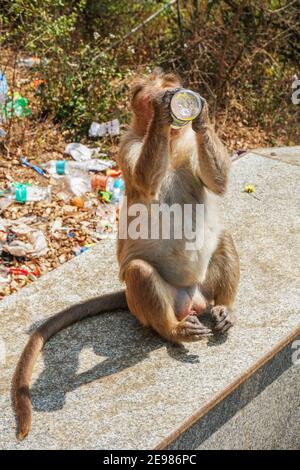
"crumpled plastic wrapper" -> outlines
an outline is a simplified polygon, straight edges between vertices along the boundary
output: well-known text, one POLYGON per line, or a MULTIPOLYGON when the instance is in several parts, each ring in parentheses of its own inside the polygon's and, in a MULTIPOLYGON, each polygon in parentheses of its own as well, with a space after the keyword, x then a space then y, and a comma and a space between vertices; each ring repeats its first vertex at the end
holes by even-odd
POLYGON ((120 134, 120 124, 118 119, 114 119, 114 120, 103 123, 92 122, 92 123, 89 130, 89 137, 101 137, 109 135, 110 136, 116 136, 120 134))
POLYGON ((4 284, 6 284, 10 282, 11 278, 11 276, 8 269, 6 267, 2 266, 0 266, 0 286, 4 284))
POLYGON ((71 156, 76 161, 81 162, 89 160, 93 158, 94 157, 99 155, 100 148, 97 148, 91 149, 84 145, 79 143, 71 143, 67 145, 65 149, 65 153, 71 156))
POLYGON ((24 217, 16 221, 4 219, 0 219, 0 230, 7 230, 26 239, 26 241, 18 239, 13 240, 11 243, 2 243, 0 247, 4 251, 10 253, 11 255, 20 257, 25 256, 31 258, 38 258, 48 253, 48 244, 43 231, 27 225, 30 221, 31 223, 36 219, 33 217, 24 218, 24 217))

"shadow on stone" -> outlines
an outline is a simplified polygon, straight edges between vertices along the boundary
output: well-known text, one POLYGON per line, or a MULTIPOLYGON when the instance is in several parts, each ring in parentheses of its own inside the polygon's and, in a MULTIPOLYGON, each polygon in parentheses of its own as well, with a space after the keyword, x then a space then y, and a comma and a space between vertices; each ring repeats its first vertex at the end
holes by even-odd
POLYGON ((164 347, 172 358, 180 362, 189 363, 198 362, 198 356, 190 353, 185 346, 173 345, 162 339, 151 330, 141 326, 135 318, 127 312, 116 312, 114 313, 107 313, 102 316, 90 318, 72 326, 60 332, 46 344, 43 353, 44 369, 32 387, 31 392, 32 402, 34 410, 47 412, 62 409, 64 405, 67 393, 91 382, 108 378, 147 359, 152 351, 164 347), (81 354, 85 354, 82 362, 81 354), (90 366, 91 358, 94 365, 90 366))

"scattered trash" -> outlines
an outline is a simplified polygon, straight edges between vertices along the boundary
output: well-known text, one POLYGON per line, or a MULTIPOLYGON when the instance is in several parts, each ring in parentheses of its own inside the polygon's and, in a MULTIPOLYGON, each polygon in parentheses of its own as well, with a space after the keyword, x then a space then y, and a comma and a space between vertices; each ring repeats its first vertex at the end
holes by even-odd
POLYGON ((28 100, 18 93, 16 91, 12 96, 8 98, 6 104, 2 104, 0 108, 0 112, 5 120, 13 117, 17 117, 24 118, 30 116, 32 113, 28 106, 28 100))
POLYGON ((75 197, 70 200, 70 204, 77 207, 81 209, 84 208, 85 202, 83 198, 78 196, 79 197, 75 197))
POLYGON ((21 203, 43 201, 41 200, 46 200, 50 201, 51 197, 51 187, 40 187, 27 184, 17 183, 11 183, 9 187, 5 190, 0 190, 0 210, 5 210, 13 201, 21 203))
POLYGON ((76 247, 73 249, 75 256, 77 256, 81 254, 86 252, 87 251, 93 246, 95 245, 93 242, 92 244, 88 244, 80 247, 81 246, 76 247))
MULTIPOLYGON (((98 156, 99 154, 100 148, 91 149, 84 145, 79 143, 71 143, 67 145, 65 149, 65 153, 71 155, 74 160, 78 162, 81 162, 92 159, 92 157, 98 156)), ((106 156, 106 154, 101 154, 101 156, 106 156)))
POLYGON ((46 171, 51 175, 66 175, 81 176, 84 172, 95 171, 99 172, 116 165, 112 160, 106 160, 90 159, 92 160, 78 161, 66 161, 62 160, 60 161, 52 160, 43 165, 46 171))
POLYGON ((10 267, 12 268, 8 268, 9 273, 19 276, 27 276, 32 280, 36 280, 38 276, 39 278, 40 272, 37 270, 33 271, 29 269, 25 268, 14 268, 10 267))
POLYGON ((28 232, 28 243, 21 240, 15 240, 9 244, 4 244, 2 247, 3 251, 7 252, 14 256, 26 256, 34 258, 37 258, 46 254, 48 250, 48 247, 46 239, 42 231, 38 230, 33 230, 28 232))
POLYGON ((65 201, 69 200, 71 195, 77 196, 81 196, 82 194, 100 191, 103 201, 110 202, 113 204, 119 204, 124 194, 125 188, 125 184, 122 177, 113 178, 113 177, 102 175, 91 175, 87 173, 79 176, 71 176, 67 175, 55 181, 55 189, 59 197, 65 201))
MULTIPOLYGON (((12 174, 7 175, 7 183, 0 192, 0 211, 3 215, 0 219, 0 297, 10 294, 70 259, 87 251, 100 240, 116 237, 118 212, 116 206, 124 192, 124 183, 121 171, 115 168, 116 163, 108 157, 108 153, 101 153, 99 147, 94 148, 75 142, 66 145, 65 152, 73 158, 65 156, 66 160, 56 160, 58 153, 54 153, 53 159, 42 164, 32 156, 25 156, 17 152, 20 164, 16 158, 8 164, 17 165, 16 183, 12 174), (48 179, 47 183, 33 183, 39 179, 30 170, 48 179)), ((28 100, 19 93, 10 92, 5 75, 0 73, 0 122, 2 116, 4 121, 14 117, 25 117, 31 115, 28 100)), ((103 124, 93 123, 91 127, 99 136, 120 134, 120 124, 117 119, 103 124)), ((31 75, 25 83, 30 87, 32 93, 41 89, 47 83, 39 77, 38 72, 31 75)), ((18 64, 23 67, 34 67, 40 63, 40 58, 23 58, 18 64)), ((0 138, 5 137, 7 126, 1 123, 0 138)), ((4 160, 0 170, 4 176, 8 165, 4 160)))
POLYGON ((32 164, 24 157, 20 157, 20 161, 22 165, 32 169, 42 176, 46 177, 47 179, 47 176, 44 171, 44 170, 37 166, 32 164))
POLYGON ((38 78, 35 78, 32 83, 32 86, 36 92, 41 92, 43 88, 46 84, 46 81, 42 79, 38 78))
POLYGON ((17 65, 21 67, 32 68, 40 65, 41 61, 41 59, 35 56, 32 56, 34 57, 30 57, 21 59, 18 60, 17 65))
POLYGON ((256 186, 251 184, 246 184, 245 186, 244 184, 243 192, 250 193, 255 193, 256 191, 256 186))
POLYGON ((54 184, 54 188, 59 198, 67 202, 72 196, 81 196, 82 194, 95 191, 99 186, 98 179, 98 175, 90 175, 87 173, 80 176, 71 176, 67 175, 55 180, 54 184))
POLYGON ((102 179, 100 184, 101 184, 100 188, 104 191, 101 192, 102 197, 106 202, 110 202, 113 204, 119 204, 121 201, 124 194, 125 188, 125 184, 123 178, 121 177, 114 178, 110 176, 107 176, 102 179))
POLYGON ((8 83, 5 74, 0 71, 0 104, 5 104, 8 94, 8 83))
POLYGON ((25 257, 37 258, 44 255, 48 252, 48 245, 43 231, 29 226, 27 222, 34 220, 29 218, 26 220, 25 218, 21 218, 15 221, 13 220, 0 219, 0 227, 7 232, 6 239, 1 240, 1 245, 2 251, 6 252, 13 256, 22 257, 27 256, 25 257))
POLYGON ((122 173, 122 171, 120 170, 109 169, 105 171, 107 176, 117 177, 121 175, 122 173))
POLYGON ((110 136, 116 136, 120 134, 120 124, 118 119, 114 119, 114 120, 103 123, 100 124, 96 122, 92 122, 92 123, 89 130, 89 137, 101 137, 109 135, 110 136))
POLYGON ((10 282, 11 278, 10 274, 9 269, 3 266, 0 266, 0 285, 2 284, 6 284, 10 282))

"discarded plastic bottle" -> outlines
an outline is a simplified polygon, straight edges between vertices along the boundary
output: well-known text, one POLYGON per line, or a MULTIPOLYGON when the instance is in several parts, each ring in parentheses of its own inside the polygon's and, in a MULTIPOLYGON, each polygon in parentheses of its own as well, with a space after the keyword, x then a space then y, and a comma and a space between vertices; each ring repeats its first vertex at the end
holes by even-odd
POLYGON ((6 100, 7 100, 8 90, 8 83, 5 74, 0 71, 0 104, 5 104, 6 100))
POLYGON ((95 171, 102 171, 110 167, 113 162, 109 162, 107 163, 97 159, 90 159, 92 160, 81 161, 83 162, 75 161, 63 161, 65 160, 58 161, 52 160, 43 165, 47 172, 52 175, 64 175, 81 176, 84 172, 95 171))
POLYGON ((5 198, 5 199, 22 203, 30 202, 34 202, 46 200, 50 201, 51 197, 51 187, 43 187, 33 186, 26 184, 16 183, 12 183, 6 190, 0 191, 0 196, 5 198))
POLYGON ((125 184, 123 178, 119 176, 118 178, 114 178, 109 176, 103 176, 102 179, 100 188, 104 191, 110 193, 111 197, 110 202, 113 204, 119 204, 122 199, 125 189, 125 184))
POLYGON ((197 117, 201 113, 202 109, 202 101, 200 95, 188 89, 180 89, 172 96, 170 107, 171 111, 171 115, 173 120, 171 127, 176 129, 182 127, 197 117))

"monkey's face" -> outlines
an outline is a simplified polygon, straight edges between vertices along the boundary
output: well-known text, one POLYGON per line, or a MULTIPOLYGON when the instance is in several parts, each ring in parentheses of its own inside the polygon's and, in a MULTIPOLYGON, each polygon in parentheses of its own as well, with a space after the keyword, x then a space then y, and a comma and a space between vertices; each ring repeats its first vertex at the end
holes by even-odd
POLYGON ((149 123, 153 117, 154 112, 153 103, 156 96, 164 90, 177 88, 182 86, 178 78, 173 74, 164 74, 162 71, 154 72, 146 78, 141 78, 136 80, 132 88, 132 94, 131 105, 132 109, 140 128, 146 132, 149 123))

